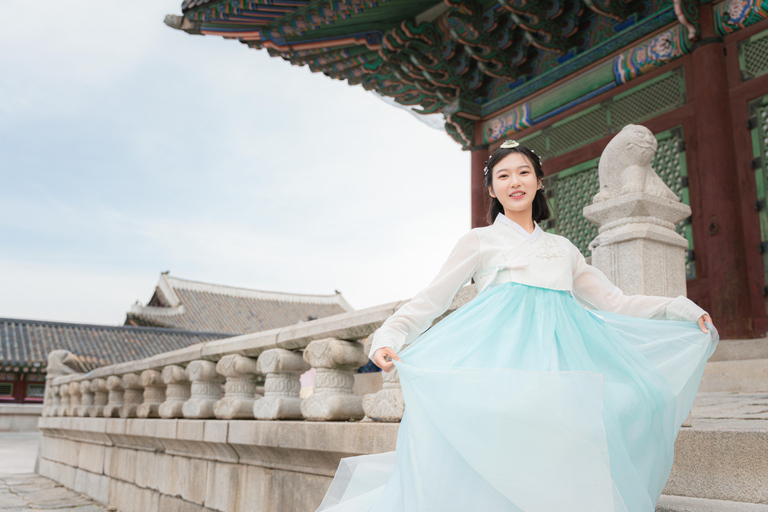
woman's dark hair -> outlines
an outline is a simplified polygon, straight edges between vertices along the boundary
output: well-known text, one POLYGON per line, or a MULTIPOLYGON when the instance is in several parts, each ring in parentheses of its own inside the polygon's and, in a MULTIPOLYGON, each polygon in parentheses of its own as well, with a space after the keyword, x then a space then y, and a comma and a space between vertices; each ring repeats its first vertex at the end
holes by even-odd
MULTIPOLYGON (((537 180, 544 178, 541 162, 538 156, 530 149, 522 145, 519 145, 513 148, 499 148, 493 153, 486 163, 487 171, 485 175, 485 180, 486 190, 492 186, 493 169, 498 162, 510 154, 515 153, 519 153, 525 157, 532 163, 537 180)), ((539 223, 550 218, 551 216, 547 200, 543 188, 537 191, 532 204, 532 216, 533 220, 539 223)), ((504 214, 504 208, 497 198, 491 197, 488 212, 488 223, 492 224, 499 213, 504 214)))

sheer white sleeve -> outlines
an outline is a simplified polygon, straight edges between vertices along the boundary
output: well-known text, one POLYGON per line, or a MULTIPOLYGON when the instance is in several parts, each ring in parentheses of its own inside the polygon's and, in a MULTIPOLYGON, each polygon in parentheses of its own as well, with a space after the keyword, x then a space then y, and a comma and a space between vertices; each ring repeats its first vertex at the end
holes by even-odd
POLYGON ((707 312, 695 303, 683 295, 674 298, 646 295, 626 295, 616 286, 611 282, 603 272, 587 263, 584 257, 576 246, 571 244, 575 263, 573 267, 573 296, 588 308, 618 313, 639 318, 696 321, 707 312))
POLYGON ((460 238, 442 267, 429 285, 418 293, 407 303, 402 306, 381 325, 374 333, 369 358, 372 359, 376 350, 383 347, 389 347, 398 352, 403 345, 414 340, 431 325, 433 321, 447 310, 456 294, 471 278, 480 267, 481 262, 479 238, 475 231, 471 230, 460 238))

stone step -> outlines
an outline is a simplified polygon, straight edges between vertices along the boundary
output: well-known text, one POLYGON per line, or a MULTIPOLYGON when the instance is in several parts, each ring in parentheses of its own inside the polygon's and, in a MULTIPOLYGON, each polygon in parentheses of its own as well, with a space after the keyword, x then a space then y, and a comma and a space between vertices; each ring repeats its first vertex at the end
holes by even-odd
POLYGON ((768 358, 760 359, 726 360, 714 361, 710 359, 706 364, 699 391, 704 392, 736 392, 743 393, 768 392, 768 358))
MULTIPOLYGON (((664 494, 736 502, 759 503, 768 504, 768 429, 763 428, 750 429, 721 427, 707 428, 696 428, 696 418, 694 418, 694 428, 682 428, 676 440, 674 462, 670 477, 664 490, 664 494)), ((724 420, 723 425, 734 424, 734 420, 724 420)))
POLYGON ((681 496, 667 495, 662 495, 656 507, 656 512, 768 512, 768 504, 760 504, 719 500, 714 500, 681 496))
POLYGON ((768 338, 764 337, 763 338, 747 339, 732 339, 720 340, 715 351, 708 362, 759 359, 768 359, 768 338))

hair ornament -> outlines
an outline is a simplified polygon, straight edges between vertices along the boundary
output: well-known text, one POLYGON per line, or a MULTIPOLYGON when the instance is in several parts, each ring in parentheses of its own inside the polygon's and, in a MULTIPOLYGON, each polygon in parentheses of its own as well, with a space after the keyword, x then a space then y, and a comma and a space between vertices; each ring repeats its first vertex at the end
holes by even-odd
POLYGON ((487 165, 488 163, 488 161, 485 161, 484 164, 483 174, 486 175, 487 175, 488 171, 489 170, 487 165))
POLYGON ((515 148, 516 147, 520 145, 518 141, 512 140, 506 140, 506 141, 502 143, 499 147, 505 149, 515 148))

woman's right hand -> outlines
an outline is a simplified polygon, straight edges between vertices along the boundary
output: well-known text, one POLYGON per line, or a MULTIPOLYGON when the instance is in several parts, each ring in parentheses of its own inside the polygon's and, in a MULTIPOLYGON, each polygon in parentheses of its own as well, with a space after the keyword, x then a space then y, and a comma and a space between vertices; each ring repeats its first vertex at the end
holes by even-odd
POLYGON ((394 367, 394 363, 385 359, 388 355, 391 359, 393 359, 399 362, 401 361, 394 350, 389 347, 383 347, 376 350, 374 354, 374 363, 384 371, 388 372, 394 367))

